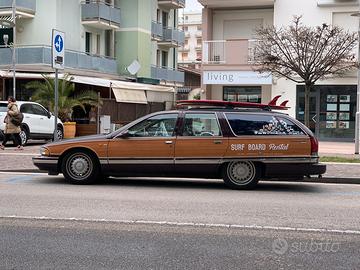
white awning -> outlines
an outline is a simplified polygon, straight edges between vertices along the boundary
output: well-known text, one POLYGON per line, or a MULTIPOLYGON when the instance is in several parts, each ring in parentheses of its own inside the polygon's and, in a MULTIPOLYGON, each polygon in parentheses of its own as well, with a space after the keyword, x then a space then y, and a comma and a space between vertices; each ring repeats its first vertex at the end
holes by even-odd
POLYGON ((156 85, 146 84, 130 82, 123 81, 119 81, 111 80, 112 84, 112 87, 118 88, 129 89, 133 89, 151 91, 170 92, 175 92, 175 91, 173 87, 169 87, 156 85))
POLYGON ((112 87, 113 92, 116 100, 118 102, 130 103, 147 104, 147 100, 146 95, 144 90, 140 90, 128 89, 112 87))
MULTIPOLYGON (((72 75, 69 77, 72 78, 72 82, 103 87, 111 87, 117 102, 136 103, 145 104, 149 101, 150 102, 159 102, 168 101, 172 100, 173 94, 175 91, 174 87, 137 83, 124 81, 82 76, 72 75), (146 91, 148 91, 148 100, 147 98, 146 91)), ((16 72, 16 78, 43 79, 42 75, 38 73, 30 73, 16 72)), ((13 76, 12 72, 0 71, 0 76, 10 78, 13 76)), ((51 74, 47 74, 49 77, 54 78, 56 74, 52 73, 51 74)), ((59 74, 59 78, 62 79, 65 74, 59 74)))

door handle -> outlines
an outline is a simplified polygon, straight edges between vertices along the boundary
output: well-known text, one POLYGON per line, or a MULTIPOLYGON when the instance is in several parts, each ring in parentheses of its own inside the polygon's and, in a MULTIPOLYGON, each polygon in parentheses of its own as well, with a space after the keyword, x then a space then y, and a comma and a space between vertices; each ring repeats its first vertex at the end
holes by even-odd
POLYGON ((41 117, 40 120, 41 120, 45 119, 41 117))
POLYGON ((165 141, 165 144, 172 144, 174 142, 172 141, 165 141))
POLYGON ((214 144, 222 144, 222 141, 220 140, 214 140, 214 144))

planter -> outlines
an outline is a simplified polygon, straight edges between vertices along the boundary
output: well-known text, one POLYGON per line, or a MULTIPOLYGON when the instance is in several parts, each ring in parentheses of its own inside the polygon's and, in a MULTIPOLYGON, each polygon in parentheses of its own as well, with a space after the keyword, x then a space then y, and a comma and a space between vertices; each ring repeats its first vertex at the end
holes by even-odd
POLYGON ((63 123, 64 127, 64 139, 73 138, 75 137, 76 131, 76 122, 65 122, 63 123))

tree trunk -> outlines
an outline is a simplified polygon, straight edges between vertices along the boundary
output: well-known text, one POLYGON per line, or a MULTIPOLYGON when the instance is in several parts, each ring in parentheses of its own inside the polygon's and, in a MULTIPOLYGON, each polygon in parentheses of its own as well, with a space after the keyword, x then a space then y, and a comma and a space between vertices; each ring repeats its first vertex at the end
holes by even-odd
POLYGON ((311 83, 305 83, 305 101, 304 118, 304 124, 308 127, 310 128, 310 117, 309 113, 310 113, 309 109, 310 105, 310 97, 311 83))

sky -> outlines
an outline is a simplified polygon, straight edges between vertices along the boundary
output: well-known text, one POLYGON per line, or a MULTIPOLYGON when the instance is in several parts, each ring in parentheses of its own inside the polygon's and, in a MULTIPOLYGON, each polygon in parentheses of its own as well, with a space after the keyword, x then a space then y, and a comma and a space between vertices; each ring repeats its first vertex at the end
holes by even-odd
POLYGON ((185 10, 188 11, 200 11, 202 9, 202 5, 196 0, 186 0, 185 10))

